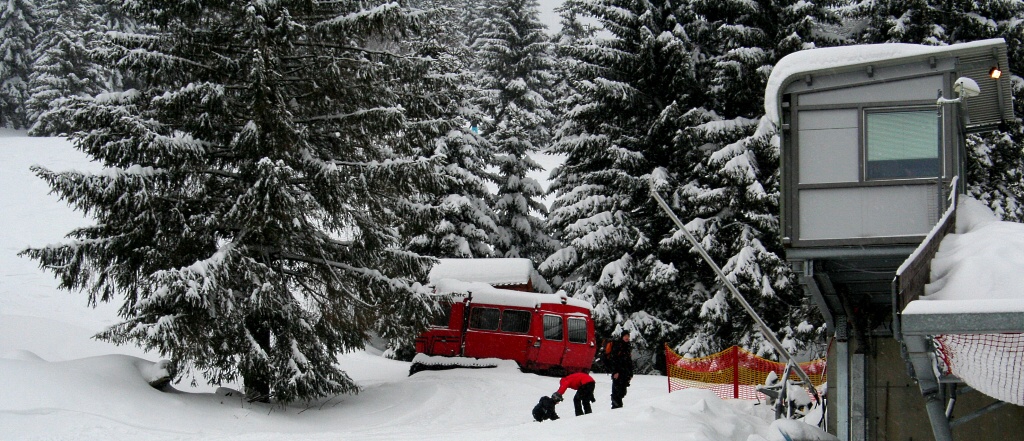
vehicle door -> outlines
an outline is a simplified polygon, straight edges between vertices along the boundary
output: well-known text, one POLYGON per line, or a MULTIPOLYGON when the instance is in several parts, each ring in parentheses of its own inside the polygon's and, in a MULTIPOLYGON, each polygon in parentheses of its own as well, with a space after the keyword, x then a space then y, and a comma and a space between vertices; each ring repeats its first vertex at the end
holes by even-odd
POLYGON ((565 338, 565 325, 563 317, 561 315, 549 313, 541 313, 542 329, 542 335, 535 337, 540 346, 536 348, 536 356, 534 361, 538 368, 545 369, 561 365, 565 352, 566 347, 565 338))
POLYGON ((464 339, 465 350, 463 355, 469 357, 483 358, 498 357, 497 345, 494 338, 499 328, 500 316, 500 310, 494 307, 473 305, 470 309, 464 339))
POLYGON ((594 356, 596 349, 593 335, 592 322, 584 316, 566 316, 567 340, 565 354, 562 361, 562 366, 569 370, 589 370, 592 365, 594 356))

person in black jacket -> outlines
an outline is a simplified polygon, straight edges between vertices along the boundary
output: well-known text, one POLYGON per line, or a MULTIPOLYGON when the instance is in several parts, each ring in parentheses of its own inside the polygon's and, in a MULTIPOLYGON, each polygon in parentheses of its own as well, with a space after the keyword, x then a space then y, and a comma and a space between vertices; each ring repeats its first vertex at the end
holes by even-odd
POLYGON ((607 358, 607 363, 612 375, 611 408, 615 409, 623 406, 623 399, 627 392, 634 370, 633 360, 631 356, 632 350, 630 340, 630 330, 623 330, 620 339, 615 341, 612 345, 611 351, 607 358))

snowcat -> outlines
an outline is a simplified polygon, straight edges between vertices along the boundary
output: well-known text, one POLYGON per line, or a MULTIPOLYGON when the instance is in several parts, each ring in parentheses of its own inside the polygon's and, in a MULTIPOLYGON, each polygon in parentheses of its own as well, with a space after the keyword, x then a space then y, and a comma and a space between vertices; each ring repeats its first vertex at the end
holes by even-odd
POLYGON ((436 293, 442 296, 450 306, 440 318, 414 341, 417 355, 410 370, 410 375, 421 370, 432 370, 462 367, 493 367, 497 365, 480 359, 514 360, 523 371, 559 375, 575 372, 588 372, 591 368, 596 350, 591 304, 565 295, 527 292, 496 288, 485 283, 443 279, 434 283, 436 293))

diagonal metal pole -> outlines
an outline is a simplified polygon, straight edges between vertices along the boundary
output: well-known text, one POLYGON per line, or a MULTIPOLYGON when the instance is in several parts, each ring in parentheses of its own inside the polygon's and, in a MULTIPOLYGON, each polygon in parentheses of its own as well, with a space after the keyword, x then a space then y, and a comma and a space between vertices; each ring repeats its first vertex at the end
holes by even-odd
POLYGON ((795 371, 817 402, 821 402, 818 392, 806 373, 797 363, 784 347, 767 325, 731 282, 727 279, 724 273, 707 252, 687 229, 671 208, 656 190, 652 182, 650 189, 653 197, 691 244, 714 271, 735 298, 758 325, 762 334, 795 371))

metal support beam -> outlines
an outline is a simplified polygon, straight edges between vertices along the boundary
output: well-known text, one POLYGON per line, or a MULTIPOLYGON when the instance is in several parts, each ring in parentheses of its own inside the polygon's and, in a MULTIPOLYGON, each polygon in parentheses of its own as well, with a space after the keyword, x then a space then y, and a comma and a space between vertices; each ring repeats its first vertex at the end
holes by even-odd
POLYGON ((863 441, 867 440, 867 428, 866 389, 867 383, 866 358, 866 354, 854 354, 850 356, 850 429, 851 441, 863 441))
POLYGON ((835 357, 836 367, 830 370, 835 373, 836 377, 836 434, 840 441, 851 441, 850 432, 850 394, 849 343, 844 339, 836 339, 835 348, 836 353, 835 357))
POLYGON ((821 313, 827 325, 828 330, 835 330, 835 320, 832 312, 828 305, 820 288, 812 275, 801 274, 799 277, 799 282, 804 288, 805 293, 811 298, 815 305, 821 313))
POLYGON ((913 313, 911 305, 902 312, 902 334, 906 336, 911 335, 923 336, 928 335, 957 334, 978 334, 1024 332, 1024 315, 1020 312, 967 312, 929 313, 913 313))
POLYGON ((954 420, 950 424, 951 429, 985 414, 1007 405, 1008 403, 1002 401, 998 401, 954 420))
POLYGON ((926 402, 926 409, 931 425, 935 441, 952 441, 952 429, 946 415, 946 410, 941 388, 933 367, 933 357, 930 343, 925 336, 909 336, 905 335, 904 340, 913 370, 914 377, 926 402))

